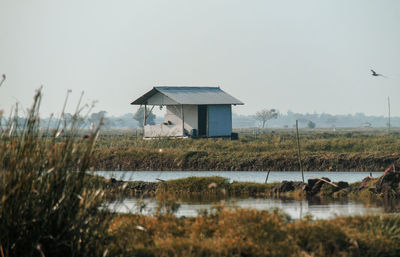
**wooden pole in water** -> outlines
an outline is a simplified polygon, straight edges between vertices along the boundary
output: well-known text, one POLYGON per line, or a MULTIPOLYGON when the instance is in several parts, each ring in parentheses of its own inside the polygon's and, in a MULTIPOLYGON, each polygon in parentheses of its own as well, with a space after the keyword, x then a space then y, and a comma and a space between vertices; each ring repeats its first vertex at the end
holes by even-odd
POLYGON ((390 114, 390 100, 389 95, 387 99, 388 103, 388 133, 390 133, 391 124, 391 120, 389 119, 391 119, 390 114))
POLYGON ((301 159, 300 144, 299 137, 298 124, 298 120, 296 120, 296 129, 297 141, 298 157, 300 170, 302 174, 302 180, 304 184, 304 175, 302 165, 301 159))
POLYGON ((147 110, 147 106, 145 103, 144 107, 143 118, 143 128, 146 124, 146 117, 147 119, 146 114, 147 110))
POLYGON ((270 170, 268 170, 267 176, 265 182, 266 183, 267 183, 270 172, 270 170))

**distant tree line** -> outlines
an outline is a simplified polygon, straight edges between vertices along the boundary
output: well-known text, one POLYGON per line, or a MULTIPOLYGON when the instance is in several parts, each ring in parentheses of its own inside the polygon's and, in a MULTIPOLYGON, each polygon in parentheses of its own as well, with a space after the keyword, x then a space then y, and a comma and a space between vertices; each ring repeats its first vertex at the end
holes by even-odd
MULTIPOLYGON (((273 109, 266 112, 263 117, 262 113, 251 115, 240 115, 233 112, 232 119, 234 128, 258 127, 281 128, 293 128, 298 119, 300 127, 317 128, 350 127, 387 127, 388 118, 383 116, 371 116, 360 113, 344 115, 335 115, 323 113, 303 114, 289 111, 285 114, 273 109)), ((143 123, 143 109, 136 112, 117 116, 110 116, 104 111, 95 112, 85 117, 80 117, 80 126, 83 128, 89 128, 96 125, 100 120, 100 117, 103 117, 103 129, 114 129, 141 128, 143 123)), ((41 126, 51 128, 56 126, 57 117, 48 117, 41 120, 41 126)), ((159 117, 149 112, 146 124, 159 124, 163 122, 163 117, 159 117)), ((14 118, 15 126, 22 127, 26 121, 23 117, 14 118)), ((396 127, 400 127, 400 117, 391 117, 391 126, 396 127)), ((71 114, 66 113, 63 118, 67 121, 74 118, 71 114)), ((6 121, 6 116, 2 115, 0 126, 4 126, 6 121)))
MULTIPOLYGON (((299 127, 318 128, 349 127, 387 127, 388 123, 388 118, 383 116, 372 116, 361 113, 342 115, 335 115, 324 113, 320 113, 305 114, 288 111, 286 114, 277 112, 276 118, 271 118, 265 123, 266 127, 279 128, 291 128, 295 126, 296 120, 299 120, 299 127)), ((240 115, 233 113, 232 120, 233 118, 233 127, 237 128, 254 127, 263 127, 257 114, 253 115, 240 115)), ((400 126, 400 117, 391 117, 391 126, 400 126)))

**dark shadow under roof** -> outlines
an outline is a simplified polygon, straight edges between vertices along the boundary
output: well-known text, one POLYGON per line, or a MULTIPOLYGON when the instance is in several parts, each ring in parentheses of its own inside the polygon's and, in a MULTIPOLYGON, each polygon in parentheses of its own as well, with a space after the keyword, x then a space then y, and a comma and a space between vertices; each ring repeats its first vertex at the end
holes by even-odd
POLYGON ((243 105, 244 103, 233 97, 218 87, 169 87, 161 86, 159 87, 155 87, 148 92, 131 103, 133 105, 140 105, 147 104, 147 100, 156 94, 160 93, 168 97, 179 104, 200 105, 222 104, 243 105))

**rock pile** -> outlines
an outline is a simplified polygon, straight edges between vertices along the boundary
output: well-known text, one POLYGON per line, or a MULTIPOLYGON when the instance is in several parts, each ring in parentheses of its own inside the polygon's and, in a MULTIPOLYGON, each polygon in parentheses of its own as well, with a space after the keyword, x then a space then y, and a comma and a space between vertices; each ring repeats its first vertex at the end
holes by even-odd
POLYGON ((103 188, 107 190, 113 192, 111 191, 119 192, 119 193, 122 197, 126 196, 145 195, 153 195, 157 189, 158 183, 154 182, 134 181, 128 182, 112 178, 110 179, 104 179, 103 182, 103 188))
POLYGON ((302 191, 308 196, 325 195, 323 196, 331 195, 336 192, 349 187, 349 185, 347 182, 341 181, 336 184, 332 183, 329 178, 324 178, 318 179, 308 179, 307 183, 291 181, 283 181, 278 185, 271 190, 271 195, 280 195, 284 193, 296 191, 302 191))

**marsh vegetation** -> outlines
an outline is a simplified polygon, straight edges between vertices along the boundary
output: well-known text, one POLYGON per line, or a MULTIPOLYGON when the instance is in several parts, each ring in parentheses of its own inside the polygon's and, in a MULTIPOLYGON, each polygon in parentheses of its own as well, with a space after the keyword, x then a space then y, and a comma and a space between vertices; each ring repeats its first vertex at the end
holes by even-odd
MULTIPOLYGON (((162 140, 144 141, 128 135, 110 136, 99 136, 99 128, 83 133, 79 128, 80 106, 68 122, 60 118, 57 129, 42 129, 39 123, 39 110, 41 95, 40 91, 34 96, 34 102, 25 123, 19 126, 17 113, 0 125, 0 232, 0 256, 398 256, 400 252, 400 220, 398 215, 390 215, 355 217, 339 217, 329 220, 313 220, 309 218, 294 221, 280 211, 265 211, 234 208, 219 204, 209 211, 203 211, 195 218, 177 218, 174 214, 179 207, 179 199, 198 196, 221 197, 239 196, 278 197, 282 196, 307 197, 317 183, 307 190, 307 185, 301 183, 282 186, 282 184, 230 183, 221 177, 203 178, 192 178, 156 183, 109 181, 89 174, 90 170, 109 161, 114 165, 122 164, 122 168, 130 167, 132 159, 146 167, 156 167, 161 163, 160 169, 167 167, 201 167, 207 163, 217 169, 225 167, 254 169, 274 160, 269 158, 275 156, 285 164, 292 153, 292 134, 265 134, 256 139, 249 136, 242 136, 240 141, 208 140, 162 140), (115 213, 106 207, 110 200, 121 200, 129 194, 145 194, 156 198, 158 203, 157 212, 152 216, 115 213)), ((317 135, 309 135, 308 154, 337 155, 345 148, 344 154, 364 154, 380 155, 392 162, 398 151, 397 134, 376 136, 360 134, 348 139, 343 134, 340 139, 318 132, 317 135), (312 145, 331 145, 326 153, 314 153, 312 145), (383 150, 372 150, 379 143, 383 150)), ((338 190, 320 182, 318 186, 320 197, 344 197, 337 192, 350 189, 346 196, 354 193, 363 198, 382 197, 397 198, 398 183, 381 183, 377 180, 369 180, 362 184, 348 185, 338 190)), ((397 181, 397 177, 387 181, 397 181)))
POLYGON ((39 90, 35 95, 32 107, 29 111, 26 121, 21 127, 17 125, 18 111, 4 124, 0 126, 0 229, 0 248, 1 256, 101 256, 106 250, 105 243, 110 237, 107 231, 110 218, 108 211, 99 208, 104 204, 103 193, 96 182, 89 178, 86 174, 92 154, 95 139, 99 131, 97 127, 84 138, 78 136, 77 118, 80 113, 76 113, 75 119, 70 124, 63 124, 63 120, 59 119, 59 127, 53 131, 40 129, 39 122, 39 108, 42 94, 39 90))

